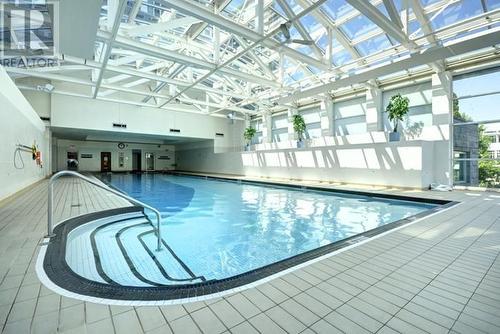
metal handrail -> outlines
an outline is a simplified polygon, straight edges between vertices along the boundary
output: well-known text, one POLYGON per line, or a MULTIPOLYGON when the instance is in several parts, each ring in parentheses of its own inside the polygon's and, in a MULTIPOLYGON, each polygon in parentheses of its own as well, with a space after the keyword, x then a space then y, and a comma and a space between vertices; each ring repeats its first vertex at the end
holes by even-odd
POLYGON ((160 251, 162 247, 161 238, 161 233, 160 229, 161 217, 160 212, 156 209, 131 197, 113 189, 105 185, 99 183, 77 172, 73 171, 60 171, 55 174, 51 177, 49 181, 48 196, 48 227, 47 231, 48 233, 46 237, 52 237, 56 235, 53 232, 53 184, 55 180, 62 176, 67 175, 74 176, 84 180, 100 188, 108 191, 115 195, 125 199, 137 205, 150 210, 154 212, 156 216, 157 220, 157 251, 160 251))

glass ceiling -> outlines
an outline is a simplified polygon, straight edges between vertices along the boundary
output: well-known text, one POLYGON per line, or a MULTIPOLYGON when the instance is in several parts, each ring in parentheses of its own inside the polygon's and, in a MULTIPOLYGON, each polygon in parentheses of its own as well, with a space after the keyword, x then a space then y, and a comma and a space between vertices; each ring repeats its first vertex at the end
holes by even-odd
POLYGON ((217 113, 229 110, 251 114, 269 107, 276 98, 351 76, 377 67, 397 61, 456 40, 500 27, 500 0, 290 0, 126 0, 125 8, 119 8, 120 0, 103 0, 100 24, 95 51, 95 61, 105 65, 92 71, 102 71, 104 88, 96 88, 98 97, 111 97, 119 92, 130 93, 128 98, 146 105, 161 107, 174 103, 188 105, 203 113, 217 113), (122 13, 117 30, 113 31, 117 11, 122 13))
MULTIPOLYGON (((368 67, 400 58, 409 54, 409 49, 383 29, 376 17, 358 10, 353 4, 360 1, 336 0, 323 1, 321 6, 296 20, 288 27, 289 37, 279 27, 312 5, 312 0, 293 0, 263 1, 263 33, 271 43, 257 45, 247 53, 241 51, 254 43, 257 20, 256 16, 258 1, 248 0, 185 1, 198 5, 200 10, 227 19, 244 28, 245 34, 235 33, 233 28, 203 22, 198 15, 189 16, 190 12, 171 8, 172 3, 182 4, 184 1, 145 0, 139 5, 133 0, 128 0, 118 34, 130 38, 130 32, 138 27, 146 25, 157 25, 159 29, 146 29, 132 34, 134 40, 149 45, 169 50, 214 64, 224 64, 225 69, 239 73, 235 76, 220 70, 208 75, 210 71, 191 64, 171 78, 191 82, 206 76, 201 82, 208 87, 221 89, 236 93, 246 92, 247 97, 267 91, 269 96, 298 88, 303 89, 329 80, 340 73, 352 73, 353 68, 368 67), (278 83, 271 87, 266 81, 278 83), (229 61, 238 54, 235 60, 229 61)), ((416 48, 423 49, 439 43, 433 34, 457 23, 500 8, 500 0, 425 0, 409 1, 409 8, 404 8, 402 0, 392 0, 393 7, 400 22, 395 22, 382 0, 371 0, 371 9, 382 15, 384 20, 393 25, 416 43, 416 48)), ((168 61, 146 56, 140 63, 145 68, 161 61, 169 68, 182 60, 173 58, 168 61)), ((124 57, 130 57, 129 52, 124 53, 115 46, 111 58, 116 61, 124 57)), ((195 97, 199 94, 175 86, 176 94, 195 97)), ((490 24, 477 27, 474 32, 498 26, 498 20, 490 24)), ((103 1, 102 18, 108 20, 108 1, 103 1)), ((444 41, 458 37, 463 31, 445 37, 444 41)), ((241 106, 250 109, 255 109, 254 103, 241 106)), ((136 62, 124 65, 138 66, 136 62)), ((213 96, 214 102, 220 102, 213 96)), ((103 47, 102 43, 96 47, 103 47)))

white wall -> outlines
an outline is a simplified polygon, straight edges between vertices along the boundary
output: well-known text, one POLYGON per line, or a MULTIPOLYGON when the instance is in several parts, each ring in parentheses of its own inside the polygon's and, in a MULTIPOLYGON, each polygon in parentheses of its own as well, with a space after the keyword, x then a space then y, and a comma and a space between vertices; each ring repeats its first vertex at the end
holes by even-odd
POLYGON ((214 150, 208 143, 177 146, 177 169, 200 172, 237 174, 250 176, 340 182, 403 187, 426 188, 432 183, 449 184, 451 175, 449 171, 450 129, 447 119, 451 110, 449 81, 446 74, 433 76, 432 81, 400 88, 388 88, 382 93, 380 105, 376 104, 375 108, 385 126, 386 132, 366 131, 366 99, 357 97, 333 102, 332 113, 336 117, 328 120, 334 125, 336 136, 325 136, 307 141, 307 148, 297 150, 295 141, 283 141, 272 143, 264 143, 255 145, 252 152, 214 154, 214 150), (393 130, 384 111, 391 96, 398 93, 410 97, 410 111, 408 119, 400 127, 402 131, 402 141, 393 143, 387 141, 387 131, 393 130))
POLYGON ((387 142, 384 133, 374 132, 361 135, 326 137, 311 144, 312 147, 299 149, 293 148, 294 142, 285 147, 281 143, 281 148, 276 147, 278 143, 269 144, 257 150, 249 152, 230 152, 217 154, 213 152, 210 142, 176 146, 177 164, 177 169, 181 170, 212 173, 222 173, 261 177, 273 177, 277 178, 335 182, 342 182, 354 184, 365 184, 419 188, 426 188, 436 177, 433 163, 436 147, 434 142, 418 140, 394 143, 387 142))
POLYGON ((0 151, 0 200, 11 195, 24 188, 45 177, 50 169, 50 134, 36 112, 17 88, 5 71, 0 65, 0 136, 1 140, 0 151), (32 159, 31 153, 16 150, 16 145, 21 144, 29 146, 33 145, 33 142, 37 144, 42 154, 43 168, 40 168, 32 159))
POLYGON ((92 130, 113 131, 120 133, 127 133, 195 138, 210 139, 216 138, 216 133, 224 133, 226 139, 230 123, 228 119, 199 114, 171 111, 156 108, 142 107, 111 102, 53 94, 52 99, 52 105, 51 126, 56 127, 92 130), (113 123, 119 123, 128 124, 125 129, 113 127, 113 123), (172 133, 169 129, 179 129, 181 133, 172 133))
POLYGON ((57 169, 58 171, 67 169, 67 151, 78 152, 78 160, 79 162, 78 171, 86 171, 97 172, 101 170, 101 152, 111 152, 111 167, 112 171, 132 171, 132 150, 137 149, 141 150, 141 166, 142 170, 146 171, 146 153, 153 153, 155 162, 155 170, 159 171, 175 169, 175 147, 171 145, 143 144, 131 143, 124 143, 126 147, 122 149, 118 148, 118 142, 75 141, 70 140, 56 139, 57 151, 57 169), (124 167, 119 167, 119 153, 124 153, 124 167), (93 158, 82 158, 82 154, 91 154, 93 158), (159 158, 169 156, 169 160, 159 158))

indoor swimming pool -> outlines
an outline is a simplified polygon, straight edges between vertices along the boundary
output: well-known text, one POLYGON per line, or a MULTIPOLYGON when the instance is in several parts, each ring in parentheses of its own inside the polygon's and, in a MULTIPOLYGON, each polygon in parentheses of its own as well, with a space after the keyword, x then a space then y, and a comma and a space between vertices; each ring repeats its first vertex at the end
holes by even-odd
POLYGON ((365 194, 232 180, 164 174, 122 174, 99 176, 105 183, 159 210, 161 214, 162 249, 157 251, 153 216, 149 217, 140 207, 117 208, 110 213, 96 213, 70 220, 56 227, 56 238, 49 246, 45 264, 53 270, 60 257, 60 253, 64 254, 64 264, 71 268, 73 284, 80 288, 80 278, 93 288, 81 294, 91 293, 96 285, 112 289, 109 298, 144 299, 169 299, 192 295, 191 286, 196 289, 195 295, 205 294, 243 285, 271 275, 413 220, 436 210, 445 203, 369 196, 365 194), (141 289, 152 291, 152 297, 140 294, 141 289), (59 247, 60 252, 51 254, 51 247, 59 247), (169 292, 162 295, 158 291, 169 292))

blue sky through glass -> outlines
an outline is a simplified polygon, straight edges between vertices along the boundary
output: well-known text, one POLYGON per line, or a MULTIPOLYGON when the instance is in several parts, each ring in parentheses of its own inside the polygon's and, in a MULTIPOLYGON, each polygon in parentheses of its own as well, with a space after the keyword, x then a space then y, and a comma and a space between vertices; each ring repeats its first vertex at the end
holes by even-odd
MULTIPOLYGON (((465 113, 472 117, 474 121, 478 121, 500 119, 500 94, 495 94, 482 97, 478 97, 460 100, 459 104, 460 108, 460 111, 465 113)), ((465 96, 481 94, 496 91, 500 91, 500 70, 495 72, 486 74, 468 77, 458 80, 454 80, 453 84, 455 94, 460 97, 465 96)))

